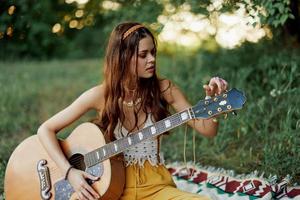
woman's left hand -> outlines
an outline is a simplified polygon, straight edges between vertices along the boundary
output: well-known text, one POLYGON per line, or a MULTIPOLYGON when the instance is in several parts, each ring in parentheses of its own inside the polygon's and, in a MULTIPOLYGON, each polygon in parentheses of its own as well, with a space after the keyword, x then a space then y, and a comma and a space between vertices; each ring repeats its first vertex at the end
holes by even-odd
POLYGON ((221 78, 217 77, 212 77, 214 78, 211 78, 208 85, 203 85, 203 87, 205 90, 206 96, 211 96, 218 95, 226 91, 228 87, 228 85, 227 81, 221 78))

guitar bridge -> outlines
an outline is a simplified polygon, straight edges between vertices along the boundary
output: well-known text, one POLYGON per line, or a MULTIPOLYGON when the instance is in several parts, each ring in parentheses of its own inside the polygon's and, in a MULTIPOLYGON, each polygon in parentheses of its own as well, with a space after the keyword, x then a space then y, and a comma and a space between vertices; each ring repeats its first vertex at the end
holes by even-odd
POLYGON ((44 200, 48 200, 50 199, 52 195, 50 191, 51 189, 51 182, 50 177, 49 168, 46 166, 47 162, 44 158, 37 163, 37 169, 39 177, 40 183, 40 194, 42 199, 44 200))

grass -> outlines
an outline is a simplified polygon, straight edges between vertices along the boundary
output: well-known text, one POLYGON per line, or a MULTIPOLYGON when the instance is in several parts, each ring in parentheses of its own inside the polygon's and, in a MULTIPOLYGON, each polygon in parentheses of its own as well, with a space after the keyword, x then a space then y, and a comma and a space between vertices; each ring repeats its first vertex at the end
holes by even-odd
MULTIPOLYGON (((3 191, 3 184, 5 169, 7 163, 10 155, 18 144, 27 137, 35 133, 40 124, 54 114, 68 105, 86 89, 98 84, 101 73, 100 67, 102 63, 98 60, 83 60, 79 61, 71 61, 29 62, 7 63, 0 63, 1 72, 0 77, 0 87, 2 96, 0 99, 0 111, 1 115, 0 126, 0 178, 1 182, 0 187, 0 195, 3 191)), ((65 130, 60 134, 66 135, 81 122, 89 120, 96 113, 89 112, 78 121, 65 130)))
MULTIPOLYGON (((293 177, 293 183, 300 182, 300 131, 300 110, 299 106, 300 84, 300 53, 292 50, 285 50, 279 51, 273 48, 249 45, 239 49, 212 53, 202 52, 186 59, 184 55, 159 57, 160 74, 172 80, 182 89, 193 105, 205 96, 201 86, 208 81, 211 76, 218 75, 227 79, 231 86, 245 91, 247 98, 246 106, 239 113, 237 117, 231 116, 226 120, 221 119, 219 133, 217 137, 209 139, 196 134, 196 152, 197 162, 203 165, 210 165, 234 170, 238 173, 249 173, 255 170, 263 172, 267 175, 275 174, 279 177, 283 177, 289 174, 293 177)), ((55 61, 39 62, 27 61, 21 62, 0 63, 0 88, 1 92, 0 105, 1 118, 0 123, 0 194, 4 192, 3 183, 6 164, 15 147, 25 138, 35 133, 40 124, 54 114, 68 105, 85 90, 101 82, 101 60, 88 59, 76 61, 55 61)), ((162 148, 167 161, 183 161, 184 125, 174 130, 172 134, 164 136, 162 148)), ((187 153, 187 160, 193 160, 192 141, 193 131, 188 128, 187 153)), ((78 124, 95 116, 96 112, 89 112, 78 121, 65 130, 61 134, 66 135, 78 124)))

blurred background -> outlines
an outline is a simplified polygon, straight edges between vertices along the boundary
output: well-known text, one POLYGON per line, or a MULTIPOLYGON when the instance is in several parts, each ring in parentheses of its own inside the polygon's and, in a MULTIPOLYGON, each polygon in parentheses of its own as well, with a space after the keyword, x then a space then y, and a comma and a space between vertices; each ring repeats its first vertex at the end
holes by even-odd
MULTIPOLYGON (((212 139, 205 138, 188 129, 187 134, 187 160, 193 160, 193 138, 195 134, 196 162, 202 165, 219 167, 247 174, 255 171, 268 177, 276 175, 279 179, 289 176, 291 185, 300 183, 300 49, 300 20, 299 15, 300 3, 296 0, 200 0, 118 0, 114 1, 90 0, 57 0, 49 1, 27 0, 0 0, 0 181, 0 199, 3 192, 3 183, 6 165, 11 154, 18 144, 27 137, 34 134, 41 123, 68 105, 84 91, 102 81, 102 61, 109 34, 116 25, 125 21, 138 21, 150 28, 156 36, 158 43, 157 65, 160 76, 169 78, 183 90, 192 104, 205 97, 202 87, 213 76, 220 76, 229 82, 230 86, 244 91, 247 97, 246 106, 235 116, 230 116, 226 119, 220 119, 220 127, 218 136, 212 139)), ((184 125, 174 130, 172 134, 164 136, 162 150, 168 163, 176 161, 183 162, 184 134, 184 125)), ((66 137, 75 126, 96 116, 96 112, 90 112, 58 135, 62 138, 66 137)))

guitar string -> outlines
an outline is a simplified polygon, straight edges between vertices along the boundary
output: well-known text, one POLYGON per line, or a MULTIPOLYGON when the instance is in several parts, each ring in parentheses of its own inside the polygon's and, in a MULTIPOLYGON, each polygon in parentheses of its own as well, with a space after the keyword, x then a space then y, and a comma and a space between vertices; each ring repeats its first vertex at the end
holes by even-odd
MULTIPOLYGON (((171 123, 174 124, 175 121, 176 125, 177 125, 178 119, 180 122, 178 123, 184 122, 182 121, 181 121, 179 113, 177 113, 175 114, 170 117, 169 118, 170 121, 171 119, 171 123)), ((74 164, 72 165, 76 165, 75 166, 79 164, 81 161, 82 163, 82 158, 74 158, 76 159, 71 160, 73 159, 70 159, 70 162, 74 164)), ((51 167, 51 168, 49 167, 52 173, 52 174, 56 173, 57 175, 57 170, 61 170, 60 169, 54 166, 55 167, 51 167)), ((167 118, 165 119, 159 122, 166 121, 164 120, 169 119, 167 118)), ((93 161, 91 157, 91 161, 94 162, 95 162, 94 159, 93 161)), ((145 129, 148 128, 147 126, 145 129)), ((99 161, 95 161, 97 162, 99 162, 99 161)), ((107 150, 110 151, 112 150, 107 150)), ((134 146, 133 144, 132 146, 134 146)), ((94 151, 96 151, 95 149, 94 151)))
MULTIPOLYGON (((171 120, 172 124, 174 124, 178 123, 178 120, 181 121, 179 117, 179 114, 177 113, 173 115, 171 115, 173 116, 168 118, 171 120)), ((155 129, 159 129, 160 123, 161 123, 167 119, 165 119, 156 123, 158 124, 157 125, 153 125, 157 128, 155 129)), ((121 152, 117 151, 115 151, 110 149, 111 152, 112 150, 113 154, 117 154, 121 152)), ((100 162, 98 161, 94 158, 94 160, 92 156, 91 161, 94 162, 100 162)), ((135 134, 131 134, 135 137, 136 137, 136 132, 135 134)), ((133 146, 136 144, 128 146, 127 147, 133 146)), ((127 141, 125 138, 124 141, 127 141)), ((140 141, 136 142, 136 143, 140 143, 138 142, 140 141)), ((165 132, 164 130, 162 133, 165 132)), ((148 129, 150 128, 148 127, 147 127, 148 129)), ((133 140, 135 140, 134 137, 133 140)), ((122 147, 122 144, 121 145, 122 147)))
MULTIPOLYGON (((172 123, 173 124, 178 122, 178 120, 180 121, 179 124, 182 122, 184 123, 188 121, 181 121, 180 117, 180 113, 185 112, 183 111, 178 113, 177 113, 169 117, 170 118, 169 119, 172 123)), ((71 164, 72 162, 74 166, 78 165, 81 161, 82 163, 82 158, 76 158, 72 160, 70 159, 71 164)), ((103 162, 101 161, 93 160, 93 158, 91 158, 90 162, 103 162)), ((110 152, 112 151, 113 155, 114 153, 111 149, 112 148, 105 148, 110 152)), ((58 168, 54 167, 56 168, 52 170, 54 171, 53 172, 58 170, 56 169, 60 169, 58 168)), ((203 111, 199 113, 197 114, 201 114, 205 112, 203 111)), ((166 121, 167 118, 163 120, 159 122, 166 121)), ((185 110, 185 111, 189 111, 187 110, 189 109, 185 110)), ((120 153, 122 152, 119 152, 116 154, 120 153)), ((145 129, 148 128, 147 126, 145 129)), ((108 145, 107 143, 105 146, 108 145)), ((133 134, 134 135, 137 133, 133 134)), ((136 144, 132 145, 133 146, 136 144)), ((177 123, 176 125, 178 125, 177 123)), ((102 147, 104 147, 103 145, 102 147)), ((96 151, 95 149, 94 151, 96 151)))
MULTIPOLYGON (((179 125, 182 122, 184 123, 188 121, 182 121, 181 121, 180 117, 180 113, 185 112, 183 111, 178 113, 177 113, 159 122, 165 121, 167 121, 165 120, 169 118, 169 119, 172 123, 172 125, 175 121, 177 124, 177 120, 180 120, 179 125)), ((72 160, 70 159, 71 164, 72 162, 75 166, 81 163, 79 162, 82 162, 82 158, 76 158, 72 160)), ((52 169, 52 173, 56 172, 54 171, 60 170, 59 168, 55 167, 53 168, 52 169)), ((91 157, 90 161, 93 162, 103 162, 101 161, 94 161, 92 157, 91 157)), ((201 114, 205 112, 204 110, 197 114, 201 114)), ((208 105, 213 102, 211 100, 208 105)), ((107 148, 110 149, 107 151, 111 151, 111 148, 107 148)), ((107 145, 109 144, 107 144, 103 146, 101 147, 103 147, 107 145)), ((188 109, 187 109, 184 111, 188 111, 188 109)), ((119 152, 116 154, 120 153, 122 152, 119 152)), ((147 126, 145 129, 148 128, 147 126)), ((98 151, 96 150, 95 150, 93 151, 98 151)), ((136 144, 132 145, 133 146, 136 144)), ((157 123, 159 123, 158 121, 157 123)))
MULTIPOLYGON (((170 121, 171 119, 172 125, 176 120, 176 124, 178 119, 180 120, 179 125, 182 122, 184 123, 188 121, 182 121, 181 121, 180 117, 180 113, 187 111, 189 111, 189 108, 184 111, 177 113, 165 119, 158 122, 157 123, 165 121, 169 118, 170 121)), ((72 160, 70 158, 70 162, 71 162, 76 165, 80 163, 82 160, 82 158, 76 158, 72 160)), ((53 175, 57 175, 57 170, 61 170, 60 169, 54 166, 55 167, 51 167, 52 176, 53 175)), ((91 160, 92 162, 96 162, 100 163, 100 161, 94 161, 92 157, 91 160)), ((204 110, 197 114, 201 114, 205 112, 204 110)), ((209 101, 209 104, 213 103, 213 101, 209 101)), ((199 104, 203 106, 205 104, 202 102, 202 104, 199 104)), ((103 146, 102 147, 109 145, 107 144, 103 146)), ((232 110, 234 109, 231 109, 228 111, 232 110)), ((154 125, 157 129, 158 125, 157 127, 154 125)), ((122 152, 119 152, 116 154, 120 153, 122 152)), ((223 112, 220 113, 224 113, 224 110, 223 112)), ((148 128, 147 126, 145 129, 148 128)), ((110 150, 107 151, 111 151, 111 148, 110 150)), ((190 118, 193 119, 193 118, 194 117, 190 118)), ((165 130, 168 131, 168 129, 165 130)), ((161 134, 164 132, 160 133, 161 134)), ((133 146, 136 144, 132 145, 133 146)), ((176 125, 178 125, 177 123, 176 125)), ((134 139, 133 137, 132 139, 134 139)), ((96 151, 95 149, 94 151, 96 151)))
MULTIPOLYGON (((82 158, 76 158, 74 159, 69 161, 75 165, 79 164, 82 160, 82 158)), ((172 117, 174 118, 171 118, 171 122, 175 123, 174 122, 174 121, 178 121, 179 116, 178 115, 176 116, 176 115, 172 117)), ((95 161, 92 157, 90 161, 92 162, 100 162, 96 160, 97 161, 95 161)), ((111 152, 112 151, 110 147, 110 150, 107 151, 111 152)), ((132 146, 134 146, 133 144, 132 146)), ((108 149, 107 147, 106 149, 108 149)), ((96 151, 95 149, 94 151, 96 151)), ((112 153, 114 153, 113 151, 112 153)))
MULTIPOLYGON (((170 119, 172 123, 173 122, 176 120, 176 123, 179 118, 180 114, 181 113, 177 113, 175 114, 170 117, 169 116, 169 121, 170 119)), ((82 158, 75 158, 74 160, 70 159, 70 163, 71 162, 76 165, 80 163, 81 161, 82 163, 82 158)), ((61 170, 55 166, 53 167, 48 167, 53 170, 51 170, 52 175, 57 175, 58 173, 57 169, 58 170, 61 170)), ((208 105, 214 102, 210 100, 208 105)), ((95 162, 91 156, 91 160, 89 161, 95 162)), ((204 113, 204 109, 202 112, 201 112, 197 114, 201 114, 204 113)), ((202 104, 199 105, 204 105, 203 101, 202 104)), ((187 111, 189 111, 189 109, 184 110, 187 111)), ((108 150, 108 151, 112 151, 110 150, 112 149, 108 150)), ((164 121, 167 119, 162 120, 164 121)), ((182 122, 181 119, 180 122, 182 122)), ((61 175, 61 172, 59 172, 60 173, 61 175)), ((222 111, 221 113, 223 113, 222 111)), ((120 153, 119 151, 118 153, 120 153)), ((96 161, 97 163, 97 160, 96 161)))

